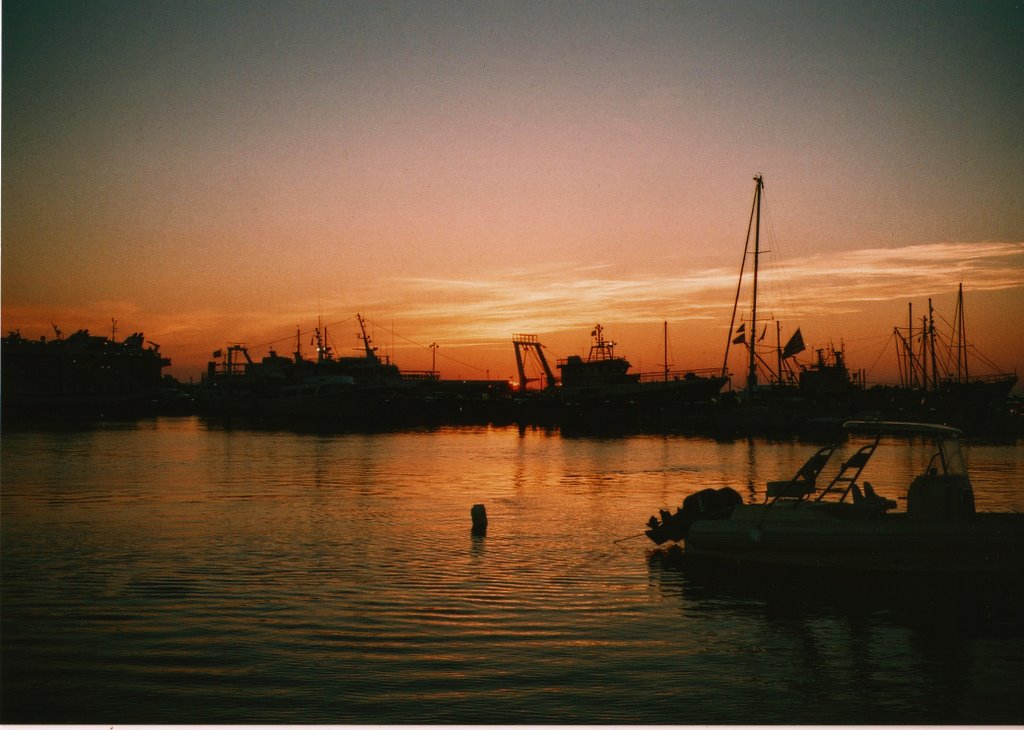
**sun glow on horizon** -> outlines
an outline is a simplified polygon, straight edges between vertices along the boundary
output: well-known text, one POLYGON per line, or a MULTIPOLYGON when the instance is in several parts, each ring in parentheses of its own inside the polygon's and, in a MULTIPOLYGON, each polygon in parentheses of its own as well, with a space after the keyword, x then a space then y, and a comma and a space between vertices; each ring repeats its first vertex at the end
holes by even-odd
MULTIPOLYGON (((523 332, 540 334, 562 356, 586 349, 586 334, 596 322, 614 323, 619 341, 628 332, 631 361, 649 370, 661 359, 658 342, 663 321, 686 336, 672 335, 679 367, 719 368, 739 272, 723 268, 622 274, 613 264, 580 267, 565 263, 555 266, 521 267, 468 278, 392 277, 352 302, 323 291, 320 307, 338 353, 358 351, 356 311, 362 311, 370 321, 376 345, 406 369, 429 369, 427 345, 437 342, 442 370, 474 377, 487 371, 504 378, 512 360, 511 336, 523 332)), ((903 320, 907 301, 951 296, 963 281, 970 311, 981 292, 999 292, 1024 308, 1024 243, 948 243, 889 249, 865 249, 774 263, 761 270, 761 317, 781 320, 789 331, 802 325, 805 337, 850 342, 860 338, 886 339, 903 320), (883 322, 873 319, 880 310, 889 313, 883 322)), ((316 324, 314 315, 286 302, 262 301, 260 309, 229 313, 208 309, 185 312, 148 313, 130 301, 109 301, 67 310, 8 305, 3 312, 5 330, 19 328, 25 333, 49 334, 51 321, 66 328, 91 327, 94 334, 109 333, 110 317, 97 320, 96 311, 111 311, 120 321, 120 332, 141 328, 173 360, 170 372, 192 378, 202 371, 211 352, 227 342, 246 342, 257 357, 269 351, 292 352, 297 324, 307 340, 316 324)), ((972 339, 1004 354, 1008 368, 1023 365, 1021 321, 999 320, 1012 331, 997 333, 985 324, 991 314, 975 313, 972 339), (1007 337, 1017 343, 1005 349, 1007 337)), ((740 318, 749 306, 747 290, 741 293, 740 318)))

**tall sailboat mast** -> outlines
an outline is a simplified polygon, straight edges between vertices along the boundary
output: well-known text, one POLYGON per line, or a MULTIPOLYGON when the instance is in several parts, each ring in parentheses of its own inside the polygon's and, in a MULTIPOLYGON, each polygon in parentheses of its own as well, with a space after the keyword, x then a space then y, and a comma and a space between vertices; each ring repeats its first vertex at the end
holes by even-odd
POLYGON ((934 313, 931 297, 928 301, 929 321, 928 328, 932 376, 932 389, 937 391, 939 387, 938 369, 935 346, 935 336, 934 313))
POLYGON ((761 211, 761 199, 763 187, 763 178, 760 174, 754 178, 756 184, 755 189, 755 206, 756 210, 754 232, 754 265, 750 330, 747 337, 749 350, 749 362, 747 380, 747 389, 752 392, 757 385, 756 356, 755 350, 757 326, 757 297, 759 254, 759 235, 761 211))
POLYGON ((914 324, 912 302, 908 302, 908 331, 905 349, 908 376, 907 387, 913 389, 916 385, 917 378, 916 367, 916 362, 913 351, 913 330, 914 324))
POLYGON ((963 300, 963 286, 961 281, 958 288, 958 294, 956 312, 954 320, 956 332, 957 362, 957 368, 956 383, 965 383, 969 381, 965 316, 963 300))
POLYGON ((669 379, 668 347, 667 337, 668 339, 667 320, 665 320, 663 324, 663 355, 664 377, 664 381, 667 383, 669 379))
POLYGON ((728 376, 728 358, 731 345, 746 342, 749 348, 749 356, 746 389, 752 392, 756 384, 756 355, 757 285, 759 258, 759 235, 760 229, 761 195, 763 187, 763 178, 760 174, 755 177, 755 194, 747 230, 743 257, 738 281, 721 374, 723 378, 728 376), (734 331, 745 269, 750 246, 751 230, 754 229, 754 276, 750 328, 746 328, 747 322, 741 322, 739 328, 734 331))

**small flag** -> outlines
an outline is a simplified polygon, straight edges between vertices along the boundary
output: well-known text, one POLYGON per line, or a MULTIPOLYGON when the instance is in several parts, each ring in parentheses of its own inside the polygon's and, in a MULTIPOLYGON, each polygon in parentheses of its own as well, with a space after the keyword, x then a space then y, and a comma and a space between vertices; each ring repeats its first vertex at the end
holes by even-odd
POLYGON ((732 344, 741 344, 745 342, 745 334, 740 334, 732 340, 732 344))
POLYGON ((783 349, 782 354, 782 358, 787 358, 805 350, 806 349, 800 329, 798 328, 791 337, 783 349))
POLYGON ((767 330, 767 326, 766 324, 762 332, 757 341, 760 342, 763 340, 766 334, 767 330))
POLYGON ((212 357, 215 358, 220 358, 222 355, 222 350, 218 349, 212 353, 212 357))

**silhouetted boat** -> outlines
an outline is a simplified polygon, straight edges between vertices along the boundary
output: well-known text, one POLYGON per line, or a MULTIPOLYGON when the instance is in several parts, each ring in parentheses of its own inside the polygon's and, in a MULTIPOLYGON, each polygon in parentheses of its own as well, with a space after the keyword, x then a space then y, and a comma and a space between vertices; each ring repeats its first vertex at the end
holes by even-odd
MULTIPOLYGON (((687 497, 678 511, 651 518, 645 534, 658 545, 671 541, 684 541, 686 558, 719 561, 729 565, 811 569, 898 572, 943 572, 978 575, 996 574, 1018 579, 1024 577, 1024 513, 976 513, 973 490, 959 443, 960 430, 940 425, 879 421, 851 421, 844 424, 844 436, 831 445, 820 449, 788 480, 766 482, 764 503, 747 505, 733 488, 705 489, 687 497), (889 445, 907 445, 909 438, 927 439, 929 459, 906 487, 906 511, 896 512, 896 501, 877 494, 869 481, 857 483, 884 437, 889 445), (819 490, 820 477, 833 457, 853 451, 840 459, 836 474, 819 490), (843 443, 855 436, 868 437, 855 451, 843 443)), ((887 479, 883 471, 874 478, 887 479)))
POLYGON ((687 416, 689 408, 695 404, 711 402, 718 394, 728 378, 717 375, 700 374, 695 371, 669 371, 667 367, 661 372, 647 374, 630 372, 631 364, 626 358, 615 354, 615 343, 605 339, 603 325, 597 324, 591 332, 593 341, 587 356, 573 355, 555 362, 561 376, 556 378, 548 363, 538 339, 533 335, 517 335, 513 338, 520 380, 520 391, 525 393, 528 379, 523 356, 527 351, 536 355, 545 373, 545 387, 533 393, 533 403, 546 409, 549 416, 563 421, 568 418, 618 414, 625 417, 636 416, 641 418, 656 413, 663 421, 687 416))
POLYGON ((405 382, 397 366, 381 360, 366 333, 364 320, 358 316, 365 355, 361 357, 336 357, 328 342, 326 328, 319 326, 315 329, 316 360, 303 357, 300 332, 296 336, 296 349, 291 357, 282 357, 272 350, 258 362, 253 360, 245 344, 235 343, 212 353, 219 360, 210 361, 197 395, 200 410, 208 415, 239 416, 262 420, 317 421, 351 417, 370 394, 378 395, 404 386, 405 382))
POLYGON ((328 343, 326 328, 319 326, 315 329, 316 360, 303 357, 300 334, 296 334, 296 349, 291 357, 282 357, 272 350, 258 362, 254 361, 245 345, 236 343, 214 353, 215 360, 210 362, 197 395, 200 411, 209 416, 236 417, 255 422, 304 427, 312 426, 356 430, 402 425, 422 425, 457 422, 485 422, 498 419, 508 388, 505 381, 442 381, 435 371, 402 371, 388 359, 382 359, 373 345, 363 317, 357 314, 363 353, 359 356, 337 356, 328 343))
POLYGON ((158 412, 164 386, 162 370, 171 361, 160 354, 158 345, 145 341, 143 333, 134 333, 123 340, 91 335, 88 330, 79 330, 66 338, 55 325, 55 339, 26 340, 17 332, 12 332, 0 341, 2 384, 0 388, 0 400, 5 418, 58 420, 68 418, 129 417, 158 412))
POLYGON ((729 376, 729 356, 734 345, 745 349, 744 380, 741 388, 728 391, 720 401, 722 407, 711 413, 712 428, 717 432, 780 434, 839 427, 845 420, 860 413, 859 395, 863 390, 863 374, 850 375, 843 347, 817 348, 815 361, 803 364, 795 357, 807 349, 799 326, 783 341, 781 322, 774 321, 774 338, 769 337, 769 326, 763 315, 759 298, 759 275, 762 252, 760 238, 764 182, 762 175, 757 175, 747 234, 721 371, 723 377, 729 376), (741 296, 750 268, 750 309, 741 315, 741 296))
POLYGON ((962 283, 958 289, 957 304, 949 337, 937 331, 932 303, 929 298, 927 314, 915 325, 912 305, 908 305, 908 325, 906 329, 894 327, 893 336, 897 345, 900 382, 897 388, 880 389, 881 395, 888 398, 890 406, 912 416, 926 416, 975 432, 997 430, 1012 433, 1017 420, 1009 401, 1010 394, 1018 380, 1017 374, 1002 371, 967 341, 962 283), (978 375, 978 368, 988 369, 988 374, 978 375))
POLYGON ((860 389, 862 380, 852 378, 846 362, 844 349, 831 345, 827 348, 816 349, 816 360, 808 365, 800 365, 798 387, 801 394, 811 397, 846 396, 860 389))
POLYGON ((769 398, 780 396, 815 401, 847 396, 863 386, 863 376, 852 377, 846 362, 845 349, 832 346, 816 349, 816 360, 807 364, 796 361, 796 356, 807 349, 800 328, 796 328, 783 345, 781 324, 775 320, 775 343, 765 342, 769 326, 759 318, 759 303, 760 235, 764 180, 757 174, 747 240, 739 277, 721 374, 727 376, 729 353, 733 345, 743 346, 747 352, 746 372, 743 393, 746 400, 762 397, 769 398), (752 274, 750 310, 735 329, 748 257, 752 260, 752 274))

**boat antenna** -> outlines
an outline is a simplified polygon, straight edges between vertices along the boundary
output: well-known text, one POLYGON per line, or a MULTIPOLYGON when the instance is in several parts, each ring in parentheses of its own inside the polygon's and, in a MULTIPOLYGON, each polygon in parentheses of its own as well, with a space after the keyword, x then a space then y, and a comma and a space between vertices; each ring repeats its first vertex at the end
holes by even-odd
POLYGON ((376 349, 372 344, 370 336, 366 333, 365 320, 361 314, 357 313, 356 317, 360 327, 360 332, 357 336, 362 342, 366 358, 373 362, 379 362, 379 358, 376 354, 376 349))

